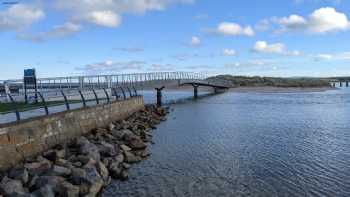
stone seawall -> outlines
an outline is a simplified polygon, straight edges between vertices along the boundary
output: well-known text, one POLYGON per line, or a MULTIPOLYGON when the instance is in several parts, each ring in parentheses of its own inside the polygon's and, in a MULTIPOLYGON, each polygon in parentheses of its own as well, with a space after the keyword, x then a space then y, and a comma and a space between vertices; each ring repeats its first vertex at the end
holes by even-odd
POLYGON ((93 129, 107 126, 111 122, 124 119, 131 115, 131 114, 144 108, 144 101, 142 96, 137 96, 126 100, 113 102, 109 104, 105 104, 79 109, 53 114, 48 116, 35 118, 13 123, 0 125, 0 171, 6 170, 20 162, 25 158, 39 154, 53 147, 58 144, 64 144, 69 142, 76 137, 85 134, 93 129))

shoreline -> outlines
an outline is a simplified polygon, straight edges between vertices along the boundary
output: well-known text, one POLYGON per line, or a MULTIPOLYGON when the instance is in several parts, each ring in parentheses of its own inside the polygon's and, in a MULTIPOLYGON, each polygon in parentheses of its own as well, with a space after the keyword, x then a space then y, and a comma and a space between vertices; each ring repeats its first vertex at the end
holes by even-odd
POLYGON ((329 87, 308 87, 304 88, 294 87, 278 87, 266 86, 263 86, 259 87, 244 87, 230 88, 229 92, 233 92, 242 93, 248 92, 267 93, 288 93, 307 92, 323 92, 331 90, 336 90, 339 88, 329 87))
POLYGON ((152 130, 156 129, 156 125, 166 120, 166 116, 169 112, 169 108, 159 107, 152 105, 145 105, 145 108, 135 113, 129 117, 123 120, 109 123, 107 127, 95 128, 86 134, 76 138, 69 143, 58 145, 42 153, 35 157, 26 158, 20 163, 8 170, 0 172, 0 197, 5 196, 46 196, 50 197, 59 196, 69 196, 73 197, 84 196, 98 196, 106 186, 110 185, 112 179, 124 181, 128 179, 128 169, 134 164, 142 161, 151 155, 148 149, 149 145, 153 144, 152 137, 152 130))
MULTIPOLYGON (((304 92, 322 92, 330 90, 336 90, 339 88, 333 87, 304 87, 306 88, 298 87, 284 87, 264 86, 243 86, 239 87, 233 87, 229 89, 229 92, 251 92, 272 93, 283 93, 304 92)), ((193 87, 189 86, 184 86, 180 87, 176 86, 172 86, 168 87, 165 87, 164 91, 173 92, 179 91, 188 92, 193 92, 193 87)), ((199 90, 206 91, 211 91, 214 89, 211 87, 203 87, 199 86, 199 90)), ((143 89, 146 91, 151 91, 154 89, 143 89)))

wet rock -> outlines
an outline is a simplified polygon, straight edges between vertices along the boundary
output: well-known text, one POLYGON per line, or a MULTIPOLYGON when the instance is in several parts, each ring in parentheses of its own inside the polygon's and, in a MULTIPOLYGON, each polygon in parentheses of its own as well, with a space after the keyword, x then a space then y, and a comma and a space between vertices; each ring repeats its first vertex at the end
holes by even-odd
POLYGON ((74 162, 72 165, 75 167, 82 167, 82 163, 80 162, 74 162))
POLYGON ((68 168, 56 165, 54 165, 51 170, 50 175, 55 176, 59 176, 66 177, 70 175, 71 174, 71 170, 68 168))
POLYGON ((55 197, 55 193, 53 188, 51 187, 53 186, 48 185, 44 185, 44 186, 34 192, 33 191, 33 196, 40 197, 55 197))
POLYGON ((121 176, 121 178, 119 179, 123 180, 123 181, 128 179, 129 177, 128 172, 125 170, 123 170, 121 176))
POLYGON ((84 165, 90 161, 90 158, 88 156, 84 155, 79 155, 76 157, 76 161, 79 162, 84 165))
POLYGON ((103 156, 114 156, 118 154, 119 148, 117 151, 115 147, 115 146, 106 142, 101 142, 101 145, 98 146, 100 154, 103 156))
POLYGON ((104 158, 103 157, 102 162, 105 166, 109 166, 110 162, 111 162, 112 158, 104 158))
POLYGON ((27 170, 25 168, 21 167, 19 168, 14 168, 10 170, 9 175, 8 173, 9 178, 18 180, 22 181, 23 184, 26 184, 29 180, 29 174, 27 170))
POLYGON ((124 169, 128 169, 131 168, 131 165, 126 163, 122 163, 122 165, 124 169))
POLYGON ((128 142, 132 141, 133 140, 138 138, 138 136, 137 136, 131 131, 127 129, 125 129, 124 131, 123 129, 124 135, 123 139, 128 142))
POLYGON ((27 187, 32 190, 35 189, 35 184, 37 180, 37 179, 40 177, 36 175, 32 177, 27 184, 27 187))
POLYGON ((90 185, 89 191, 89 195, 94 196, 100 192, 104 184, 104 182, 103 180, 97 171, 95 167, 96 166, 90 165, 83 166, 86 173, 86 177, 85 179, 90 185))
POLYGON ((112 123, 110 123, 108 129, 109 127, 109 131, 111 131, 115 129, 115 125, 112 123))
POLYGON ((119 164, 124 162, 125 158, 123 154, 121 154, 117 155, 115 158, 114 156, 113 162, 118 163, 119 164))
POLYGON ((123 131, 124 130, 115 130, 115 129, 110 133, 117 139, 123 139, 125 134, 123 131))
POLYGON ((8 178, 9 177, 4 177, 1 182, 0 185, 1 193, 2 193, 6 196, 18 196, 23 195, 25 194, 25 190, 21 181, 20 180, 16 180, 8 178))
POLYGON ((57 188, 66 180, 62 177, 58 176, 41 176, 36 179, 35 184, 36 188, 40 188, 46 185, 47 185, 51 186, 56 192, 56 188, 57 188))
POLYGON ((56 165, 71 169, 73 166, 73 164, 67 160, 62 159, 58 159, 56 162, 56 165))
POLYGON ((120 148, 125 152, 126 151, 131 151, 132 149, 128 146, 123 144, 121 146, 120 144, 120 148))
POLYGON ((142 151, 140 156, 144 158, 148 157, 152 154, 147 150, 149 149, 144 149, 146 150, 142 151))
POLYGON ((98 162, 97 165, 97 169, 99 173, 104 181, 107 181, 109 176, 109 172, 105 165, 101 162, 98 162))
POLYGON ((128 145, 129 145, 130 148, 138 150, 141 149, 145 149, 147 145, 139 138, 138 137, 130 141, 128 145))
POLYGON ((127 163, 135 163, 140 161, 141 159, 140 157, 136 156, 131 152, 129 151, 125 151, 127 152, 124 152, 125 159, 127 163))
POLYGON ((86 179, 87 175, 86 171, 84 169, 78 168, 74 168, 71 170, 72 172, 71 176, 72 182, 73 183, 77 185, 79 185, 86 179))
POLYGON ((115 162, 113 163, 109 166, 109 171, 112 177, 112 178, 116 179, 120 179, 122 174, 122 168, 118 165, 120 164, 115 162))
POLYGON ((59 185, 57 189, 57 194, 58 192, 59 196, 70 197, 79 197, 79 191, 80 191, 78 186, 75 186, 70 183, 65 181, 66 182, 63 182, 59 185))
POLYGON ((63 150, 56 150, 56 156, 61 159, 65 158, 66 154, 66 149, 61 149, 63 150))

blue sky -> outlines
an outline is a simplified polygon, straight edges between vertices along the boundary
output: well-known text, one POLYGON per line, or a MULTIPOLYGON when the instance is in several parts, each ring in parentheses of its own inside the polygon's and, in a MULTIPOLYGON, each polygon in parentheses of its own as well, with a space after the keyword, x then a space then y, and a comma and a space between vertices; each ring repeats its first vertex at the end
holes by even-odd
POLYGON ((21 78, 24 68, 36 68, 39 77, 147 72, 170 71, 185 71, 204 72, 210 74, 254 75, 269 76, 323 76, 350 75, 349 65, 350 61, 350 1, 340 0, 247 0, 243 1, 223 0, 218 1, 208 0, 57 0, 53 1, 37 0, 18 0, 16 4, 6 4, 9 0, 0 0, 0 69, 0 79, 21 78))

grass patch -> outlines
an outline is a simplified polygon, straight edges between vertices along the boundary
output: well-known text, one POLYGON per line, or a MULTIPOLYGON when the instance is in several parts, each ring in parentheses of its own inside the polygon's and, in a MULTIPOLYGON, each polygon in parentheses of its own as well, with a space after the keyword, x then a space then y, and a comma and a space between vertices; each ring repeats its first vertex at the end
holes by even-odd
POLYGON ((280 87, 284 87, 289 88, 287 87, 306 88, 329 87, 331 86, 328 80, 316 78, 288 78, 266 77, 257 77, 259 76, 251 77, 241 76, 223 75, 219 75, 210 79, 223 79, 228 81, 231 82, 232 87, 256 87, 263 86, 280 87))

